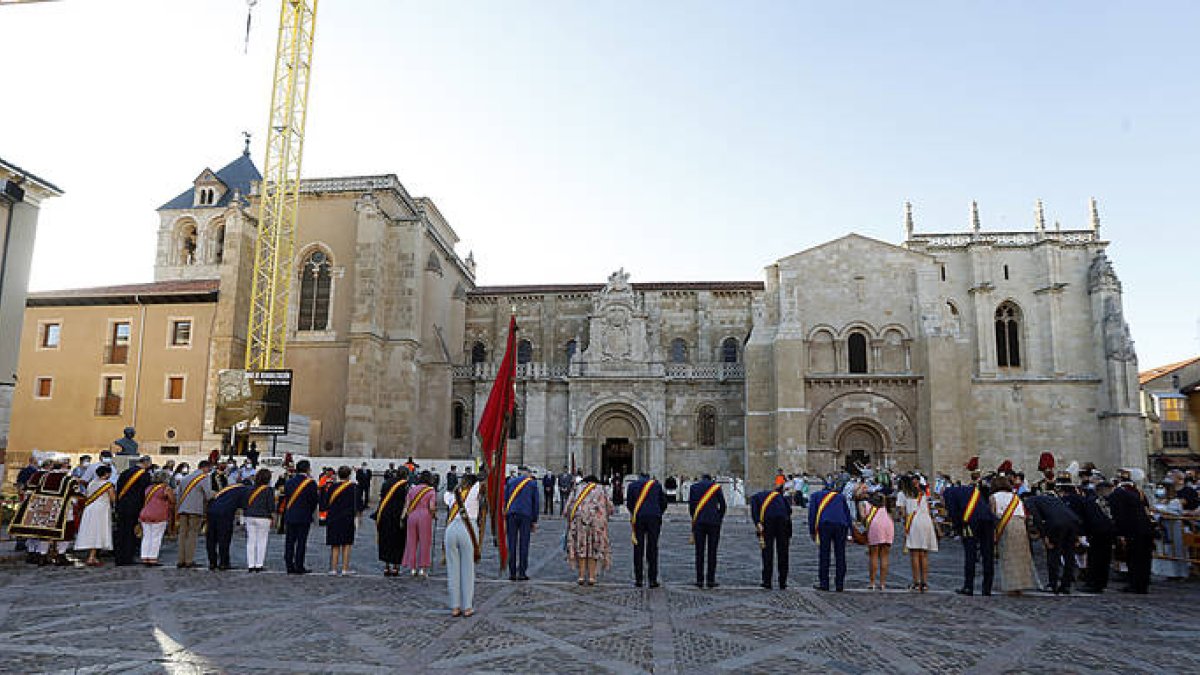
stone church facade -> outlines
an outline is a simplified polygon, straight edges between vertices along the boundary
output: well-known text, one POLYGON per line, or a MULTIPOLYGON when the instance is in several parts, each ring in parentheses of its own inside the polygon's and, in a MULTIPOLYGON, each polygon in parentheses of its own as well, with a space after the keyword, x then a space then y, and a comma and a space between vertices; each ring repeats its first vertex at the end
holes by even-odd
MULTIPOLYGON (((794 254, 767 266, 764 281, 636 283, 621 269, 602 284, 477 287, 473 256, 459 257, 455 232, 430 199, 412 197, 394 175, 316 179, 302 181, 287 362, 295 372, 292 411, 308 418, 310 454, 383 458, 462 458, 478 456, 475 429, 501 358, 510 315, 520 326, 516 417, 510 433, 511 461, 558 469, 572 464, 590 472, 645 470, 659 475, 709 472, 746 477, 754 486, 766 483, 776 470, 826 472, 859 462, 955 472, 974 454, 988 467, 1010 458, 1018 467, 1032 467, 1041 451, 1110 468, 1145 465, 1145 452, 1137 390, 1137 361, 1123 316, 1120 283, 1107 259, 1094 206, 1088 227, 1047 229, 1039 216, 1030 232, 994 232, 981 229, 976 212, 966 232, 918 233, 908 212, 905 239, 899 246, 852 234, 794 254)), ((187 190, 160 208, 155 280, 166 284, 215 278, 220 283, 210 326, 205 327, 208 370, 200 438, 172 441, 186 448, 209 448, 222 439, 212 428, 217 370, 243 365, 259 174, 245 154, 219 171, 204 170, 187 190)), ((155 448, 155 431, 139 435, 155 448)))

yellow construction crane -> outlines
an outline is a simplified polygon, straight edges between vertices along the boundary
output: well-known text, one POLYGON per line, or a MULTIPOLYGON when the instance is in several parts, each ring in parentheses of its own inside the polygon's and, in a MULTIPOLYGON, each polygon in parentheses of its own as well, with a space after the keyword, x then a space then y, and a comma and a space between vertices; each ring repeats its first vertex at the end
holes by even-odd
POLYGON ((302 157, 317 4, 319 0, 281 0, 278 41, 276 49, 266 153, 260 190, 250 312, 247 336, 245 366, 247 370, 281 369, 284 365, 295 234, 298 214, 302 157))

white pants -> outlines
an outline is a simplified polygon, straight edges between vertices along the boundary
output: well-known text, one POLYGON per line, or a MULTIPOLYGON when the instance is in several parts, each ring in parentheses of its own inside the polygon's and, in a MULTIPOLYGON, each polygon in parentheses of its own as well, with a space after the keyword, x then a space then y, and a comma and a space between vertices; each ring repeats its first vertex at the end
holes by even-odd
POLYGON ((141 558, 145 560, 158 560, 162 539, 165 533, 168 523, 167 521, 157 522, 145 522, 141 522, 142 529, 141 552, 141 558))
POLYGON ((264 564, 268 539, 272 521, 270 518, 254 517, 248 517, 244 519, 247 533, 247 559, 249 568, 262 568, 264 564))
POLYGON ((455 519, 446 529, 444 538, 449 596, 451 609, 472 609, 475 581, 474 545, 462 519, 455 519))

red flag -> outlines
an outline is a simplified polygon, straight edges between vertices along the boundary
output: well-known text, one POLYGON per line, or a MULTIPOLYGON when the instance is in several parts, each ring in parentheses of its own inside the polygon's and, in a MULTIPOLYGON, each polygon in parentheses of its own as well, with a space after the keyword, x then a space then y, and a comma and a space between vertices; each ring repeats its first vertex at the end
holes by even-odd
POLYGON ((493 532, 502 569, 507 563, 507 547, 503 509, 508 431, 515 403, 516 350, 516 338, 517 326, 513 315, 510 320, 506 349, 486 404, 481 416, 477 432, 480 440, 484 470, 488 473, 486 485, 488 510, 492 517, 493 532))

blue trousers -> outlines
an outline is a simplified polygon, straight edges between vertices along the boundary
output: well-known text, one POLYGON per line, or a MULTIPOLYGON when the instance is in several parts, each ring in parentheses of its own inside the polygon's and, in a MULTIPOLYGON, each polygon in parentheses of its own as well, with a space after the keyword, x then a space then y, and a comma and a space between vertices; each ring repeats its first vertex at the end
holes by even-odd
POLYGON ((510 576, 525 576, 528 568, 528 559, 532 521, 532 517, 522 514, 510 514, 506 516, 507 526, 506 534, 509 557, 508 561, 510 576))
POLYGON ((830 556, 832 551, 836 567, 835 588, 839 590, 843 589, 846 572, 845 546, 848 533, 848 527, 844 525, 822 523, 818 525, 819 543, 819 556, 818 579, 820 587, 824 589, 829 589, 830 556))
POLYGON ((290 572, 298 572, 305 569, 305 557, 307 540, 311 522, 285 524, 285 562, 286 570, 290 572))
POLYGON ((994 553, 994 542, 995 522, 988 522, 979 524, 971 528, 972 537, 964 536, 962 540, 964 548, 964 589, 974 591, 975 570, 978 562, 982 562, 983 570, 982 590, 984 594, 990 594, 992 590, 995 570, 994 553))

